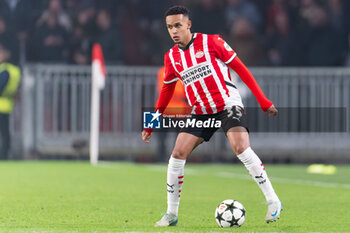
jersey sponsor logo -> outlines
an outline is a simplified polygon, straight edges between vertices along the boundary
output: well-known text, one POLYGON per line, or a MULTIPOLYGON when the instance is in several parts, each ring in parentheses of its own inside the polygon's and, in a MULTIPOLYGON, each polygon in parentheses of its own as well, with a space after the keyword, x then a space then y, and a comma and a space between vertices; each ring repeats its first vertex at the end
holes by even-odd
POLYGON ((204 79, 205 78, 212 75, 213 73, 210 63, 206 62, 203 62, 181 72, 180 74, 182 79, 185 86, 189 85, 202 78, 204 79))
POLYGON ((227 51, 233 51, 233 50, 225 41, 224 46, 227 51))
POLYGON ((198 59, 203 57, 204 56, 204 52, 200 50, 198 50, 195 55, 196 59, 197 57, 198 59))

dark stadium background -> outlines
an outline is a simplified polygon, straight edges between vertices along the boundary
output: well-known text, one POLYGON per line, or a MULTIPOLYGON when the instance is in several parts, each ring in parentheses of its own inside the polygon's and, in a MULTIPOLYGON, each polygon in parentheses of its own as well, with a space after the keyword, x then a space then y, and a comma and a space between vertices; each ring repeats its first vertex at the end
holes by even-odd
MULTIPOLYGON (((281 126, 284 134, 252 136, 253 144, 267 162, 287 162, 328 161, 332 158, 339 162, 350 160, 348 147, 349 127, 347 111, 349 104, 350 28, 350 1, 340 0, 116 0, 0 0, 0 45, 11 52, 10 62, 22 68, 22 78, 16 99, 15 111, 11 116, 11 127, 12 141, 10 158, 88 158, 91 52, 93 43, 101 43, 107 67, 107 86, 101 94, 100 154, 102 158, 147 161, 164 160, 170 155, 174 137, 161 142, 162 135, 155 135, 150 145, 143 144, 139 133, 142 125, 141 108, 152 108, 157 97, 156 77, 158 69, 163 63, 163 56, 173 44, 164 25, 164 12, 170 6, 182 4, 190 8, 193 24, 192 31, 213 34, 220 34, 237 53, 240 58, 251 70, 267 96, 281 109, 281 118, 265 120, 264 115, 259 109, 254 98, 244 86, 237 81, 246 106, 252 108, 251 118, 258 117, 254 124, 258 132, 278 132, 281 126), (295 132, 299 129, 309 129, 313 125, 317 128, 302 136, 295 132), (317 129, 327 129, 336 133, 324 135, 317 129), (339 113, 330 119, 327 108, 339 113), (163 157, 159 159, 160 151, 163 157), (312 118, 320 115, 319 119, 312 118)), ((190 157, 195 161, 232 161, 232 152, 221 134, 218 138, 199 148, 197 156, 190 157)))
MULTIPOLYGON (((6 158, 2 152, 2 137, 0 133, 0 232, 227 232, 216 224, 214 210, 222 200, 235 199, 242 203, 246 210, 246 220, 241 228, 234 230, 242 232, 350 232, 349 204, 350 198, 350 0, 0 0, 0 63, 7 49, 11 54, 9 61, 20 67, 22 75, 15 99, 14 111, 10 114, 0 113, 0 126, 10 127, 11 147, 6 158), (184 188, 181 193, 179 223, 176 227, 161 229, 153 227, 166 210, 167 162, 172 152, 177 132, 154 132, 150 144, 144 143, 141 138, 143 110, 153 110, 158 94, 157 76, 163 63, 163 56, 173 45, 164 23, 164 13, 167 8, 181 3, 190 9, 193 22, 192 31, 221 35, 237 53, 239 58, 247 65, 266 96, 273 101, 280 113, 276 118, 266 117, 250 90, 232 70, 231 76, 241 95, 251 127, 250 140, 252 148, 261 159, 284 208, 278 223, 265 224, 266 206, 263 196, 245 168, 234 154, 223 132, 217 132, 208 143, 203 143, 194 150, 186 163, 184 188), (91 83, 91 49, 96 42, 101 44, 104 53, 107 74, 105 88, 99 92, 100 99, 99 152, 99 161, 93 167, 89 162, 91 83), (2 115, 11 122, 5 124, 2 115)), ((0 105, 4 80, 0 75, 0 105)))
POLYGON ((163 55, 172 44, 165 27, 163 14, 168 7, 177 4, 185 4, 191 11, 191 17, 193 21, 193 32, 201 32, 211 34, 221 34, 233 47, 248 66, 350 66, 349 46, 350 16, 350 1, 334 0, 191 0, 48 0, 0 0, 0 44, 10 49, 12 53, 12 59, 13 63, 26 62, 59 63, 68 64, 89 64, 92 43, 97 42, 102 43, 107 63, 112 64, 135 65, 161 65, 163 61, 163 55), (52 45, 49 38, 55 38, 52 45))

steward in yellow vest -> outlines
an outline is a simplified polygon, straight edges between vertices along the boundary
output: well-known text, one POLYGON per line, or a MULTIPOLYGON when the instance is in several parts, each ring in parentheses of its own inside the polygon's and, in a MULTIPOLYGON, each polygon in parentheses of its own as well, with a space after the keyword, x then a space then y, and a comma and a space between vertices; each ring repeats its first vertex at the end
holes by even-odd
POLYGON ((14 98, 19 84, 21 73, 20 68, 16 66, 9 63, 2 62, 0 58, 0 159, 8 159, 8 153, 10 146, 10 139, 9 118, 14 108, 14 98))
POLYGON ((8 114, 12 113, 14 106, 14 97, 16 93, 19 84, 20 78, 20 71, 19 67, 16 66, 9 63, 4 63, 0 64, 0 79, 1 77, 0 84, 0 113, 7 114, 8 114), (5 84, 6 85, 1 85, 1 84, 5 84))

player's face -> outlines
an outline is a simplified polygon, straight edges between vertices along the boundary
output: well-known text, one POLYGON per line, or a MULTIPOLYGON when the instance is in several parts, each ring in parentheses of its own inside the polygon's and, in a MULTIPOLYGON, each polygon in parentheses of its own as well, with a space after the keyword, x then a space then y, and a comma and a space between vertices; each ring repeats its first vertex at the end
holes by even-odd
POLYGON ((178 44, 184 48, 191 39, 191 34, 190 30, 191 26, 191 22, 188 18, 188 17, 181 14, 177 14, 179 15, 170 15, 166 17, 166 25, 169 33, 174 42, 174 43, 178 44))

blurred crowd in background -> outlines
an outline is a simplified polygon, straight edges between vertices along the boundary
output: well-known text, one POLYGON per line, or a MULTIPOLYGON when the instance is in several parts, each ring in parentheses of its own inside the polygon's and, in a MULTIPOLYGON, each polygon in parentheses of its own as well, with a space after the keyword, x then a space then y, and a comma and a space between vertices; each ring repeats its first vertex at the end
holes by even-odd
POLYGON ((187 6, 191 12, 191 18, 193 23, 192 32, 199 32, 211 34, 220 34, 231 46, 248 66, 350 66, 350 0, 344 0, 160 0, 0 0, 0 47, 5 48, 11 52, 11 62, 15 64, 22 64, 26 62, 77 64, 90 64, 92 43, 99 42, 102 46, 107 64, 136 65, 162 65, 164 53, 173 45, 164 23, 164 12, 168 7, 179 4, 187 6))

